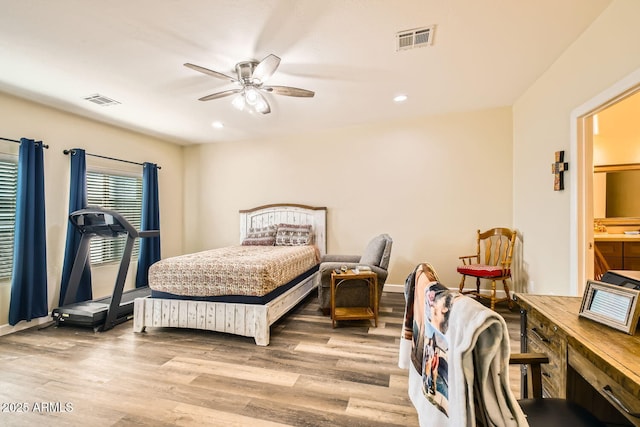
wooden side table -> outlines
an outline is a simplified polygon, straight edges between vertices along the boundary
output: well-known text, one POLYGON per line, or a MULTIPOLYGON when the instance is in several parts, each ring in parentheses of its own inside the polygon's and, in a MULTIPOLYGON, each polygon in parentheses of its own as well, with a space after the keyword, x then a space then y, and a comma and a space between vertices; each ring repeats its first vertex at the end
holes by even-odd
POLYGON ((336 321, 341 320, 349 320, 374 319, 375 326, 378 327, 378 306, 379 308, 377 273, 370 271, 358 271, 348 270, 340 273, 332 272, 331 277, 331 315, 333 329, 336 325, 336 321), (370 307, 336 307, 335 303, 336 299, 336 294, 341 286, 348 286, 352 280, 359 280, 367 283, 369 290, 369 297, 370 307))

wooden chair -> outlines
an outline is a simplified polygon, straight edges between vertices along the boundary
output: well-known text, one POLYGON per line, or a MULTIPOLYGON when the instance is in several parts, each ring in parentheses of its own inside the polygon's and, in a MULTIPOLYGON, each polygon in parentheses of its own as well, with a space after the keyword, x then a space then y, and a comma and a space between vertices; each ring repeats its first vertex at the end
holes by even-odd
POLYGON ((484 232, 477 230, 477 245, 476 254, 458 257, 464 263, 456 269, 462 276, 458 291, 464 294, 472 294, 478 297, 490 299, 490 306, 493 311, 496 303, 507 302, 510 309, 513 304, 507 280, 511 280, 511 264, 517 231, 506 228, 493 228, 484 232), (480 292, 480 283, 481 279, 491 280, 491 290, 489 295, 480 292), (467 276, 474 277, 476 281, 476 290, 464 290, 465 280, 467 276), (496 295, 496 281, 502 281, 506 297, 498 299, 496 295))

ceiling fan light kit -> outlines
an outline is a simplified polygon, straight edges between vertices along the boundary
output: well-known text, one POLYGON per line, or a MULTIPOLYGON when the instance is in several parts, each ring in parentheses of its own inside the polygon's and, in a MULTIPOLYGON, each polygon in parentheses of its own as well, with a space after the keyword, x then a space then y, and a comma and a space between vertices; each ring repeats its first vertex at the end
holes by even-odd
POLYGON ((232 89, 218 92, 199 98, 200 101, 207 101, 233 95, 238 95, 232 100, 232 105, 242 111, 248 110, 264 114, 270 113, 271 109, 267 99, 261 92, 266 92, 280 95, 296 97, 312 97, 316 94, 312 91, 286 86, 264 86, 265 82, 274 74, 280 63, 280 58, 275 55, 271 54, 259 62, 253 61, 246 61, 237 63, 235 69, 237 78, 190 63, 185 63, 184 66, 199 72, 240 85, 240 88, 232 89))

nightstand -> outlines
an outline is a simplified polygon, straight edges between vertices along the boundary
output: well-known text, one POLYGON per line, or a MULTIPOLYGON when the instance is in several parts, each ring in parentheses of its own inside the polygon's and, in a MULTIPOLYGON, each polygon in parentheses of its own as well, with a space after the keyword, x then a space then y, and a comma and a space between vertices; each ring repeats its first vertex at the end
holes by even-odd
POLYGON ((346 270, 348 271, 339 273, 333 272, 331 275, 331 315, 333 329, 336 325, 336 321, 341 320, 349 320, 374 319, 375 326, 378 327, 378 308, 379 304, 378 297, 378 286, 376 273, 371 271, 362 271, 346 270), (342 287, 347 286, 355 280, 364 281, 368 285, 370 307, 335 307, 336 294, 342 287))

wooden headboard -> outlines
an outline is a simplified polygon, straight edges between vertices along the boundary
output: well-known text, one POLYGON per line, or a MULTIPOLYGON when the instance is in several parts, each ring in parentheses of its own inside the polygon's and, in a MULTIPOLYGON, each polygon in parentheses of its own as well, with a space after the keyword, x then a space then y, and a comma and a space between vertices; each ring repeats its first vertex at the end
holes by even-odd
POLYGON ((315 207, 297 204, 271 204, 250 209, 240 210, 240 242, 246 237, 250 228, 258 228, 281 223, 296 224, 311 224, 314 235, 314 241, 319 249, 321 256, 326 254, 326 207, 315 207))

